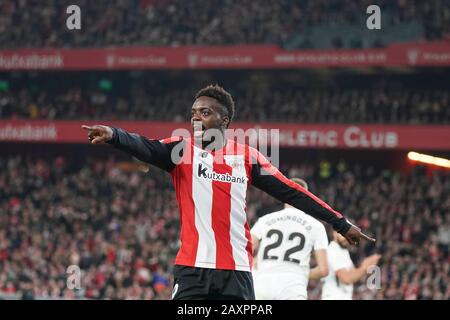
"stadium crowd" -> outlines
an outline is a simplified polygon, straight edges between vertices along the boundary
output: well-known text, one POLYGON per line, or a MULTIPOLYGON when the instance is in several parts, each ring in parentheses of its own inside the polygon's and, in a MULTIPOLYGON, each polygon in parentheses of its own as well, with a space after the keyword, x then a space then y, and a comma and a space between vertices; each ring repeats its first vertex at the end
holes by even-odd
MULTIPOLYGON (((306 27, 346 25, 365 25, 366 9, 374 1, 364 0, 322 0, 292 1, 286 0, 263 2, 248 0, 213 0, 207 1, 159 0, 116 0, 112 1, 64 0, 47 0, 43 1, 23 0, 2 0, 0 4, 0 48, 49 47, 85 47, 130 46, 227 45, 238 44, 274 44, 285 45, 293 36, 303 33, 306 27), (82 25, 81 30, 70 30, 66 27, 67 7, 76 3, 81 9, 82 25)), ((424 31, 419 37, 432 40, 444 38, 450 31, 450 3, 445 0, 422 1, 392 0, 376 1, 385 16, 383 26, 413 21, 421 25, 424 31)), ((340 40, 336 38, 331 45, 339 47, 340 40)), ((373 46, 381 45, 374 41, 373 46)))
MULTIPOLYGON (((132 170, 113 156, 106 158, 90 158, 83 164, 68 156, 48 157, 36 157, 31 155, 3 155, 0 160, 0 296, 15 296, 26 299, 170 299, 172 281, 171 274, 175 254, 178 248, 178 210, 169 176, 151 168, 148 174, 132 170), (82 269, 80 290, 69 290, 66 285, 68 265, 77 265, 82 269)), ((355 263, 368 254, 379 251, 383 256, 381 262, 381 290, 369 291, 363 282, 355 287, 354 299, 450 299, 450 198, 450 177, 446 171, 429 172, 420 166, 408 173, 378 169, 362 164, 351 164, 341 161, 331 163, 325 160, 315 164, 286 165, 280 168, 287 175, 304 177, 310 184, 312 191, 343 212, 379 240, 375 245, 366 242, 351 251, 355 263)), ((249 191, 248 214, 251 226, 261 213, 277 206, 269 196, 252 187, 249 191)), ((309 299, 318 299, 320 295, 320 282, 312 282, 310 288, 309 299)))
MULTIPOLYGON (((237 107, 236 120, 241 121, 264 121, 310 123, 397 123, 420 124, 450 124, 450 90, 441 88, 424 88, 385 86, 361 88, 327 88, 317 89, 299 88, 294 84, 272 88, 261 87, 250 83, 241 87, 237 86, 231 90, 236 101, 237 107)), ((21 88, 0 92, 0 119, 16 118, 37 119, 84 119, 123 120, 186 121, 191 101, 198 88, 174 88, 156 84, 149 85, 137 85, 126 92, 122 89, 107 92, 96 88, 88 88, 72 87, 55 91, 51 88, 32 90, 21 88)))
MULTIPOLYGON (((179 223, 178 208, 169 176, 151 168, 148 173, 138 170, 139 164, 122 160, 107 151, 105 158, 87 156, 86 148, 76 158, 62 152, 58 157, 36 156, 30 153, 0 156, 0 298, 45 299, 170 299, 172 288, 172 268, 179 245, 179 223), (80 289, 72 290, 67 287, 67 268, 70 264, 81 268, 80 289)), ((364 0, 334 0, 278 1, 226 0, 193 1, 173 0, 112 0, 108 1, 68 0, 1 0, 0 5, 0 49, 31 48, 212 45, 275 44, 291 49, 292 40, 310 27, 356 25, 367 18, 366 9, 374 1, 364 0), (75 31, 66 29, 66 8, 74 3, 81 7, 82 29, 75 31)), ((283 162, 281 169, 286 175, 301 177, 308 181, 311 190, 377 238, 377 244, 365 243, 350 251, 355 263, 375 251, 381 254, 381 290, 371 291, 362 282, 355 286, 354 299, 450 299, 450 176, 447 171, 429 171, 422 167, 401 171, 375 168, 363 163, 331 162, 324 158, 314 164, 283 162)), ((414 75, 411 81, 383 81, 360 74, 330 80, 325 69, 311 76, 295 69, 296 75, 275 75, 258 70, 245 76, 228 75, 225 85, 235 99, 237 106, 236 121, 315 123, 359 123, 450 124, 450 91, 445 85, 450 79, 445 70, 414 75)), ((0 119, 70 119, 187 121, 194 93, 212 79, 200 74, 180 76, 137 71, 131 72, 91 75, 44 73, 39 75, 8 72, 0 74, 0 119), (92 78, 114 78, 100 86, 92 78)), ((420 25, 424 32, 416 40, 433 40, 445 38, 450 34, 450 0, 383 0, 376 3, 382 8, 385 23, 392 26, 413 22, 420 25)), ((271 197, 253 188, 249 190, 247 209, 250 226, 262 215, 280 206, 271 197)), ((309 299, 320 299, 321 281, 311 281, 309 299)), ((331 46, 342 47, 342 41, 335 39, 331 46)), ((301 47, 314 47, 314 43, 302 43, 301 47)), ((374 42, 369 46, 383 46, 387 43, 374 42)))

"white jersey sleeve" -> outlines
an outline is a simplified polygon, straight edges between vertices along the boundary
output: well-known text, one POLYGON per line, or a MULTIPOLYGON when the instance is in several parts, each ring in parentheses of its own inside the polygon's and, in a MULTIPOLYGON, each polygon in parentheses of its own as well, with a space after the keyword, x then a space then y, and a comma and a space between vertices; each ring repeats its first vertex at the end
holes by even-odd
POLYGON ((327 234, 325 228, 322 223, 319 222, 315 225, 317 226, 313 231, 314 244, 313 245, 314 250, 318 250, 325 249, 325 251, 328 247, 328 239, 327 234))
POLYGON ((251 229, 251 234, 255 236, 260 240, 262 239, 264 235, 264 231, 263 218, 259 218, 252 228, 251 229))

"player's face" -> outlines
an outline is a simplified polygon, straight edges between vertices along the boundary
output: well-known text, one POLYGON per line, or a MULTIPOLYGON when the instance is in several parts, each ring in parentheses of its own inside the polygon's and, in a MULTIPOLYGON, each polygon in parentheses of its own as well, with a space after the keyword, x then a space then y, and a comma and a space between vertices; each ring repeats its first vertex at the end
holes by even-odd
POLYGON ((206 130, 211 129, 221 129, 224 125, 224 118, 221 112, 222 108, 214 98, 206 97, 200 97, 194 101, 191 111, 191 124, 194 130, 194 135, 203 135, 206 130), (198 123, 201 123, 201 128, 199 127, 198 123))

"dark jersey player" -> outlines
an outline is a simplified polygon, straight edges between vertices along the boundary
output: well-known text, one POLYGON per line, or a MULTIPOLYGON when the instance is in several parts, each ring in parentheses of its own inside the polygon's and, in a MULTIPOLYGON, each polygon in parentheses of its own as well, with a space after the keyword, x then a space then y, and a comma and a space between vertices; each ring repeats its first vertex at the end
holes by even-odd
POLYGON ((352 244, 358 244, 361 238, 374 241, 363 233, 340 214, 304 188, 288 179, 254 148, 225 138, 225 131, 230 124, 234 114, 234 103, 231 95, 218 85, 202 88, 196 95, 191 110, 191 122, 194 129, 194 138, 173 137, 161 140, 154 140, 116 128, 99 125, 82 127, 88 131, 88 139, 94 144, 105 142, 143 161, 161 168, 171 174, 180 210, 181 234, 181 245, 175 261, 173 299, 254 299, 254 291, 251 271, 253 251, 250 231, 246 217, 246 198, 247 190, 251 184, 268 193, 277 199, 330 224, 352 244), (212 131, 220 133, 212 140, 208 133, 212 131))

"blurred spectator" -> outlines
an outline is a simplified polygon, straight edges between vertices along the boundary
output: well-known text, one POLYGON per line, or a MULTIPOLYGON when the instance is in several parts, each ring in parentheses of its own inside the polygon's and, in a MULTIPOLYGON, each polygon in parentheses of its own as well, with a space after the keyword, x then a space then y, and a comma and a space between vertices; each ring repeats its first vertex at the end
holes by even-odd
MULTIPOLYGON (((294 80, 281 82, 280 78, 270 79, 269 75, 259 82, 251 81, 252 73, 248 73, 245 78, 229 86, 225 86, 233 95, 237 105, 236 120, 259 122, 332 123, 383 123, 434 124, 450 124, 450 90, 441 86, 446 78, 442 77, 441 85, 437 86, 419 74, 413 78, 416 82, 402 84, 401 80, 386 80, 380 77, 373 81, 370 77, 364 80, 357 76, 348 76, 345 84, 340 84, 338 79, 336 85, 321 88, 301 86, 294 80)), ((117 81, 115 90, 103 91, 93 86, 80 85, 75 87, 57 77, 43 83, 39 90, 28 89, 30 83, 14 84, 14 88, 8 91, 0 92, 0 118, 59 119, 145 120, 181 122, 189 119, 189 110, 194 95, 204 84, 191 83, 182 85, 178 82, 191 81, 187 78, 175 78, 177 82, 170 84, 170 76, 158 78, 150 75, 138 81, 129 76, 117 81)), ((300 81, 303 76, 296 76, 300 81)))
MULTIPOLYGON (((283 0, 264 2, 249 0, 211 0, 207 1, 195 0, 188 1, 180 0, 102 0, 98 1, 78 0, 43 0, 39 1, 25 0, 1 0, 0 5, 0 48, 76 47, 141 46, 221 45, 246 44, 289 44, 291 38, 305 33, 305 28, 320 26, 343 27, 365 25, 366 9, 374 1, 364 0, 318 0, 296 1, 283 0), (74 3, 81 8, 82 22, 81 30, 67 30, 66 25, 67 16, 66 8, 74 3)), ((442 38, 450 32, 450 3, 445 0, 421 1, 376 1, 383 13, 383 28, 411 22, 418 24, 424 30, 417 37, 433 40, 442 38)), ((351 46, 360 46, 363 39, 352 39, 351 46)), ((311 47, 311 39, 306 39, 299 47, 311 47)), ((343 43, 339 38, 329 46, 342 47, 343 43)))

